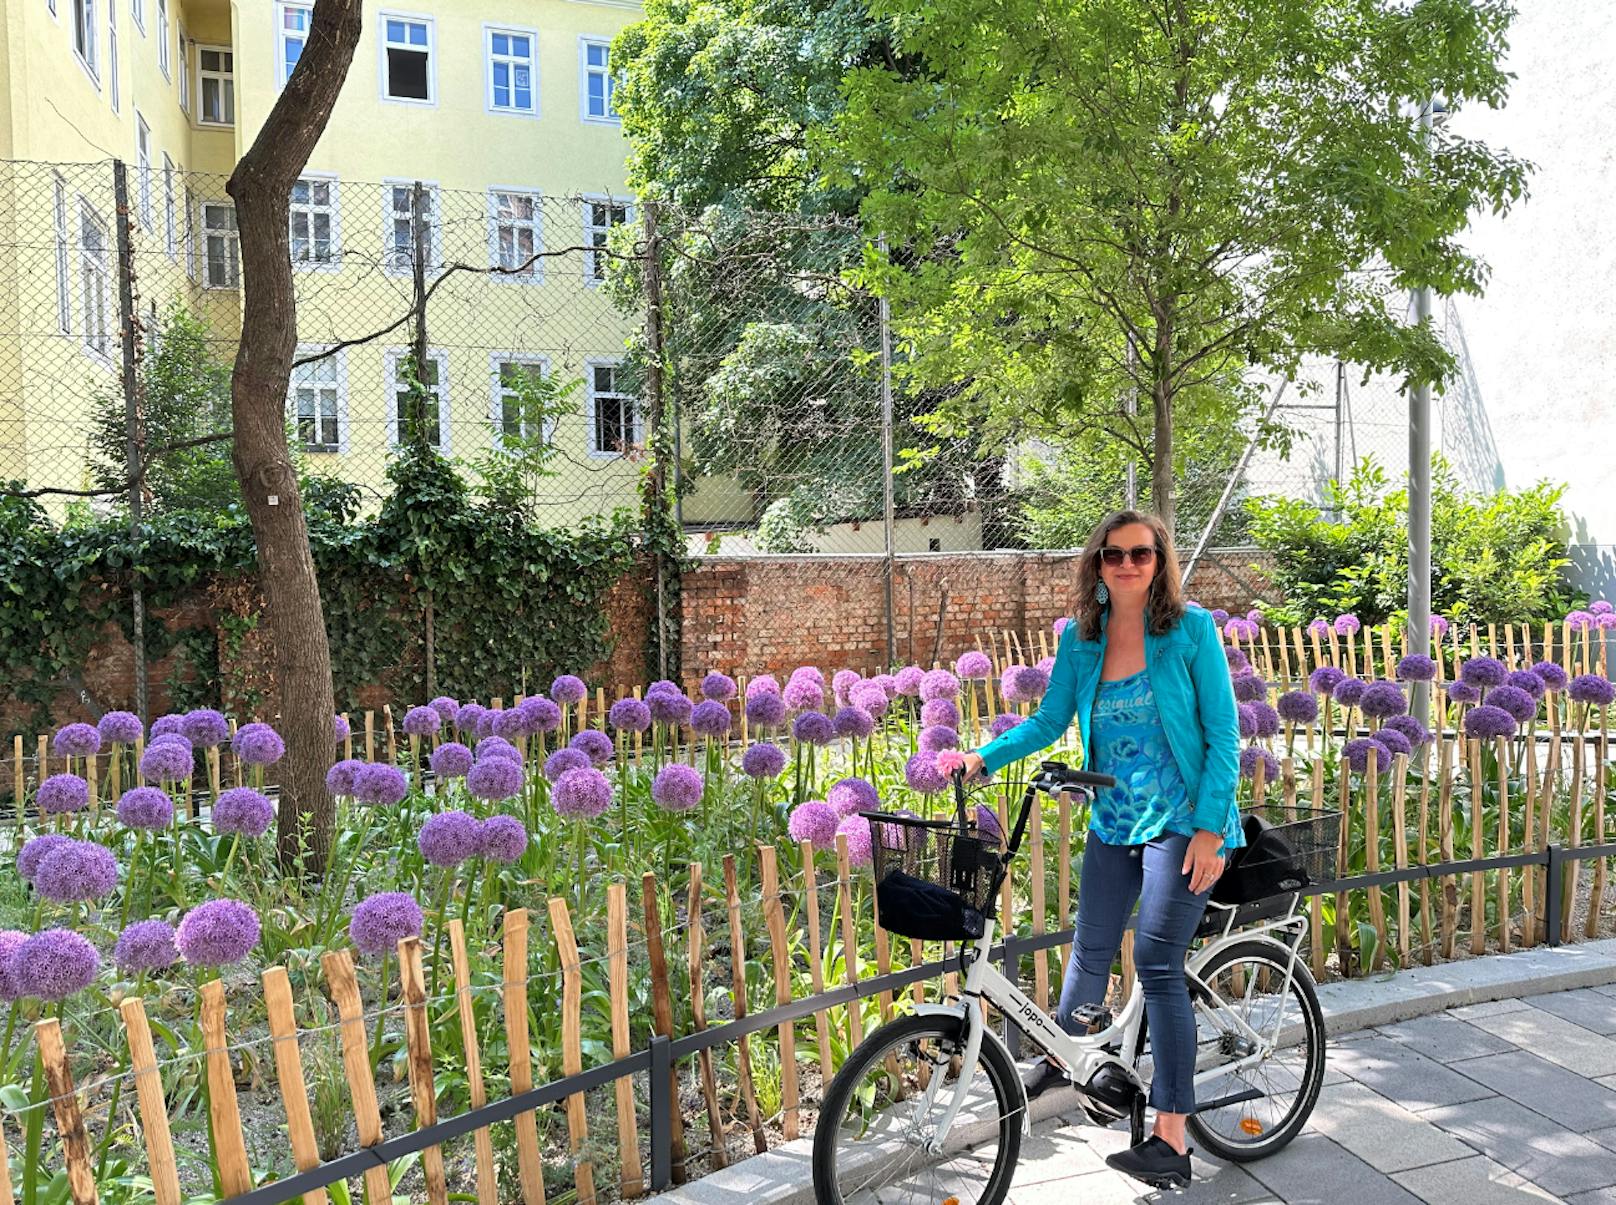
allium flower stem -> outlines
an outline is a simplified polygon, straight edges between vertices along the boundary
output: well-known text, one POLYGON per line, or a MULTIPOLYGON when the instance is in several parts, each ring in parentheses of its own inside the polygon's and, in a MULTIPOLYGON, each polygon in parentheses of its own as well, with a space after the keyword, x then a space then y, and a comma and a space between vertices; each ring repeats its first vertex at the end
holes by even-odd
MULTIPOLYGON (((119 926, 120 932, 127 927, 131 903, 135 892, 133 878, 139 871, 139 857, 144 841, 145 829, 137 829, 134 846, 129 863, 131 880, 125 886, 119 926)), ((0 1066, 5 1065, 0 1060, 0 1066)))
MULTIPOLYGON (((469 917, 471 901, 475 893, 477 869, 478 864, 483 859, 477 858, 471 861, 471 869, 468 873, 468 877, 463 889, 463 896, 460 920, 463 931, 469 931, 469 917)), ((488 878, 493 878, 491 869, 488 878)))
POLYGON ((388 976, 390 955, 384 951, 380 963, 377 996, 377 1013, 375 1033, 369 1059, 372 1076, 376 1073, 381 1059, 382 1045, 386 1016, 385 1010, 389 977, 388 976))
POLYGON ((435 911, 437 919, 437 930, 434 936, 432 978, 429 996, 437 998, 442 959, 442 940, 446 926, 445 918, 448 899, 455 875, 454 867, 444 869, 443 885, 440 890, 435 911))
POLYGON ((225 862, 221 872, 221 886, 228 891, 230 882, 230 875, 240 842, 241 833, 237 832, 233 836, 232 842, 225 862))

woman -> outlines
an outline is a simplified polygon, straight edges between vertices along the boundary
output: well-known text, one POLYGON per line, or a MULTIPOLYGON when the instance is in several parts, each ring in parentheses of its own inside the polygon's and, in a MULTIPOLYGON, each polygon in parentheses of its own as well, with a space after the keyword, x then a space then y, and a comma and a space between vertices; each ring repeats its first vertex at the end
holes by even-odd
MULTIPOLYGON (((1089 768, 1119 780, 1093 799, 1082 865, 1076 939, 1063 983, 1057 1019, 1069 1032, 1078 1032, 1072 1013, 1082 1004, 1103 1003, 1127 918, 1139 900, 1133 959, 1143 988, 1154 1067, 1149 1103, 1155 1111, 1153 1131, 1142 1143, 1106 1159, 1112 1167, 1148 1181, 1172 1174, 1191 1179, 1184 1123, 1193 1109, 1196 1030, 1183 972, 1186 953, 1228 849, 1244 844, 1235 796, 1238 773, 1238 718, 1222 642, 1209 612, 1185 605, 1171 536, 1156 516, 1123 510, 1105 519, 1091 537, 1081 559, 1074 619, 1063 627, 1047 692, 1035 714, 975 752, 944 751, 936 761, 940 770, 977 776, 1043 750, 1060 739, 1076 716, 1089 768)), ((1029 1097, 1061 1080, 1061 1070, 1041 1058, 1027 1075, 1029 1097)))

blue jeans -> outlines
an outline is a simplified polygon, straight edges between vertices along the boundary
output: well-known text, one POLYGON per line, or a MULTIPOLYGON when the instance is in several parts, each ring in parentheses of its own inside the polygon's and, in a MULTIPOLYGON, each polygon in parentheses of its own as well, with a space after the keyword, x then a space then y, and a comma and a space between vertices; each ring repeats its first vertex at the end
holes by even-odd
POLYGON ((1196 1027, 1184 975, 1185 954, 1205 909, 1211 886, 1197 896, 1189 891, 1189 875, 1181 870, 1190 838, 1167 830, 1143 845, 1110 845, 1089 831, 1081 868, 1076 936, 1062 986, 1057 1021, 1069 1032, 1074 1032, 1073 1011, 1084 1003, 1103 1003, 1126 921, 1139 900, 1139 913, 1133 950, 1135 967, 1145 998, 1148 1034, 1154 1069, 1148 1103, 1158 1111, 1187 1114, 1194 1111, 1193 1073, 1196 1054, 1196 1027))

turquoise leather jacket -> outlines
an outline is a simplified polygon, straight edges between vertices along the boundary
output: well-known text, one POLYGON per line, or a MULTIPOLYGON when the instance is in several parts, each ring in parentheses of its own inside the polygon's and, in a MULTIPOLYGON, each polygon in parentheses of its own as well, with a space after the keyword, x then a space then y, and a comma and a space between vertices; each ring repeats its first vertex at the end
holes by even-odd
MULTIPOLYGON (((1191 604, 1178 624, 1160 637, 1145 632, 1145 666, 1169 746, 1191 802, 1193 827, 1223 834, 1225 850, 1245 844, 1235 797, 1240 765, 1238 715, 1227 662, 1214 620, 1208 611, 1191 604)), ((1091 760, 1087 745, 1091 715, 1101 676, 1109 609, 1102 614, 1099 641, 1080 640, 1075 620, 1064 625, 1046 693, 1036 713, 978 750, 988 772, 1054 745, 1076 717, 1084 742, 1086 763, 1091 760)))

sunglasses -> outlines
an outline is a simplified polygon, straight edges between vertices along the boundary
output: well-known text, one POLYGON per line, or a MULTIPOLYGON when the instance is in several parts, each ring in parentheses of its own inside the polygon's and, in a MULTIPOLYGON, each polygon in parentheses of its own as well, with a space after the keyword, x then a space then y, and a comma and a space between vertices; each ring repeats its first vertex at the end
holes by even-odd
POLYGON ((1156 556, 1156 549, 1151 545, 1140 545, 1127 549, 1110 545, 1102 547, 1100 551, 1101 560, 1108 566, 1121 566, 1125 559, 1130 560, 1134 566, 1142 566, 1150 564, 1156 556))

